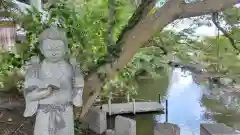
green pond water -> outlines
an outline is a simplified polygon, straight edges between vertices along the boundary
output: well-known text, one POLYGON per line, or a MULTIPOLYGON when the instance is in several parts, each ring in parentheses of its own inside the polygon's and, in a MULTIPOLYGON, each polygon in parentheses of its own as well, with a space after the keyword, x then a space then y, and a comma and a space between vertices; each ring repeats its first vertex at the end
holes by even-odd
MULTIPOLYGON (((163 77, 156 80, 148 80, 146 79, 141 81, 141 86, 138 92, 138 98, 142 99, 158 101, 158 95, 160 94, 162 99, 167 97, 168 101, 168 122, 178 124, 181 130, 181 135, 199 135, 200 129, 200 123, 216 123, 214 122, 224 123, 228 125, 239 129, 240 125, 240 115, 233 110, 228 110, 224 108, 224 104, 219 104, 218 101, 212 100, 205 97, 203 93, 206 89, 192 82, 191 76, 185 74, 185 77, 181 77, 180 73, 184 73, 178 71, 173 73, 172 82, 176 85, 169 87, 169 82, 167 76, 163 74, 163 77)), ((128 115, 126 116, 136 120, 137 124, 137 135, 152 135, 153 129, 155 123, 160 123, 165 122, 165 114, 159 114, 139 114, 134 116, 128 115)), ((110 126, 114 121, 110 121, 110 126)), ((163 101, 163 105, 165 104, 163 101)))

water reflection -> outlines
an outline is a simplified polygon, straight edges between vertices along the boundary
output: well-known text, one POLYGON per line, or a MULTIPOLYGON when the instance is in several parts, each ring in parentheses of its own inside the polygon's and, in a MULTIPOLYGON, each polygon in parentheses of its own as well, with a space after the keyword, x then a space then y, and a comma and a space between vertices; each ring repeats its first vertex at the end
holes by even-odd
MULTIPOLYGON (((168 108, 168 119, 170 123, 174 123, 180 126, 182 135, 198 135, 200 131, 199 127, 200 123, 204 121, 201 116, 204 114, 205 108, 201 106, 200 102, 203 94, 202 88, 198 85, 194 83, 191 76, 189 72, 183 72, 182 73, 180 69, 175 69, 172 76, 171 80, 171 85, 168 90, 167 95, 169 105, 168 108)), ((158 122, 164 122, 165 120, 165 116, 163 115, 157 115, 154 119, 158 122)))
MULTIPOLYGON (((219 89, 213 90, 204 89, 204 88, 193 82, 192 78, 191 73, 187 72, 183 72, 179 69, 175 69, 172 73, 172 77, 168 80, 166 74, 162 73, 161 74, 163 77, 157 80, 142 80, 139 92, 138 98, 149 100, 158 100, 158 95, 159 93, 164 97, 168 98, 168 122, 174 123, 180 126, 181 130, 181 135, 199 135, 199 131, 200 123, 215 123, 215 121, 218 123, 223 123, 236 129, 240 129, 240 112, 237 111, 235 106, 239 104, 234 102, 228 102, 229 98, 223 94, 220 99, 211 99, 204 94, 214 93, 214 97, 218 97, 219 89), (225 106, 228 104, 229 108, 225 106)), ((134 116, 137 122, 137 135, 151 135, 152 133, 154 122, 165 122, 165 115, 159 114, 144 114, 134 116)))
MULTIPOLYGON (((166 97, 168 100, 168 122, 176 124, 180 126, 181 130, 181 135, 199 135, 200 130, 199 128, 201 122, 212 122, 214 121, 204 120, 202 116, 203 116, 206 109, 202 106, 200 102, 203 94, 203 91, 201 87, 193 82, 191 75, 189 72, 183 72, 179 69, 175 69, 172 73, 172 77, 169 82, 169 86, 167 90, 167 94, 166 97)), ((155 120, 155 122, 165 122, 165 115, 162 115, 158 114, 153 116, 155 120)), ((141 120, 140 116, 137 120, 137 124, 140 118, 141 120)), ((141 134, 139 135, 143 135, 143 134, 139 132, 141 134)), ((140 126, 137 127, 140 128, 140 126)))

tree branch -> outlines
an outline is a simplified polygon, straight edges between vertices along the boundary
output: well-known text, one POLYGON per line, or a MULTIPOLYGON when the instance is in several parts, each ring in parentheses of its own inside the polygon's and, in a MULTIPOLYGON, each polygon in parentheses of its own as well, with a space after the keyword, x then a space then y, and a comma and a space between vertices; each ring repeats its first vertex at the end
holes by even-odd
POLYGON ((190 71, 193 75, 197 76, 197 78, 201 78, 200 80, 196 80, 199 82, 204 80, 208 80, 209 81, 213 84, 219 85, 217 86, 219 87, 223 87, 221 88, 225 87, 224 88, 228 87, 228 86, 222 83, 221 83, 220 79, 224 77, 223 75, 219 74, 213 74, 208 72, 204 72, 203 69, 199 68, 197 65, 191 64, 185 64, 177 62, 171 61, 167 64, 170 66, 174 68, 180 68, 184 70, 190 71))
POLYGON ((101 90, 101 88, 104 84, 104 82, 100 80, 97 74, 100 72, 103 73, 101 72, 107 73, 107 78, 106 80, 111 78, 121 69, 123 69, 128 62, 132 58, 136 51, 142 44, 132 44, 131 41, 134 37, 135 32, 138 28, 138 25, 142 25, 143 18, 145 18, 149 12, 155 5, 155 0, 144 0, 138 7, 134 13, 129 21, 127 26, 123 29, 122 33, 121 33, 117 42, 117 46, 123 47, 122 48, 122 53, 121 53, 119 58, 112 63, 101 66, 98 71, 89 75, 86 79, 86 84, 84 88, 83 99, 84 107, 83 105, 82 111, 80 117, 83 117, 94 102, 101 90), (133 45, 132 47, 130 46, 133 45), (128 55, 126 56, 123 55, 128 55))
POLYGON ((166 55, 169 53, 168 50, 163 46, 167 46, 166 45, 161 37, 159 37, 159 39, 160 43, 154 39, 149 40, 148 43, 147 42, 145 46, 142 46, 142 48, 146 47, 155 46, 161 49, 163 53, 161 54, 166 55))
POLYGON ((108 25, 106 40, 106 43, 108 47, 110 47, 114 45, 115 45, 115 43, 113 37, 114 32, 115 18, 115 0, 108 0, 109 15, 108 18, 109 16, 108 25))
POLYGON ((240 49, 236 46, 235 41, 228 33, 225 29, 224 31, 224 28, 222 28, 217 20, 218 16, 218 12, 214 12, 213 14, 212 12, 212 20, 215 26, 223 33, 226 38, 228 38, 228 39, 230 42, 233 48, 237 50, 239 53, 240 51, 240 49))
POLYGON ((204 15, 214 13, 212 12, 217 12, 222 11, 233 6, 233 5, 237 4, 237 0, 202 0, 201 2, 193 3, 191 3, 185 4, 183 11, 184 11, 179 18, 179 19, 192 17, 204 15))
POLYGON ((100 92, 102 87, 106 81, 114 77, 118 71, 122 70, 125 66, 132 58, 140 47, 147 43, 150 38, 157 32, 161 31, 164 27, 176 19, 180 19, 185 17, 189 17, 198 16, 206 14, 213 12, 220 11, 230 7, 238 2, 235 0, 206 0, 202 2, 191 4, 185 4, 179 0, 168 0, 157 12, 152 15, 148 15, 149 11, 155 4, 155 0, 144 0, 139 6, 136 11, 133 15, 128 24, 122 32, 116 44, 121 47, 122 52, 120 53, 118 58, 110 64, 108 63, 100 67, 96 73, 93 73, 86 78, 86 82, 84 90, 83 98, 84 104, 80 117, 83 117, 94 102, 100 92), (98 72, 104 73, 107 78, 103 81, 98 78, 98 72))

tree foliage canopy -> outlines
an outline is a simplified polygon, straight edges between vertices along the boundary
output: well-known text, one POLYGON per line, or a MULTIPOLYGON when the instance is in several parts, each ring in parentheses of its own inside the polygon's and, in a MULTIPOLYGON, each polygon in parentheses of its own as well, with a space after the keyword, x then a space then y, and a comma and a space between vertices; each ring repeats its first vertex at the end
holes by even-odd
POLYGON ((29 59, 32 55, 41 55, 38 49, 38 45, 37 38, 41 31, 54 22, 61 28, 66 30, 69 41, 69 47, 72 55, 76 56, 81 65, 82 70, 86 78, 87 85, 84 91, 88 91, 86 95, 86 109, 90 106, 103 87, 106 94, 109 90, 124 93, 127 91, 134 95, 136 94, 137 80, 143 76, 152 77, 159 77, 159 70, 168 69, 169 61, 176 57, 183 63, 190 63, 200 65, 209 73, 218 74, 233 78, 238 78, 239 71, 237 70, 239 66, 238 61, 240 56, 238 50, 235 49, 239 47, 239 42, 237 38, 239 33, 238 23, 239 19, 239 8, 232 8, 223 12, 219 13, 219 18, 217 23, 223 26, 230 38, 222 35, 215 37, 206 37, 201 39, 193 36, 196 28, 204 25, 209 26, 213 25, 213 16, 207 14, 220 11, 237 3, 232 0, 218 0, 223 5, 217 6, 213 1, 207 0, 205 3, 201 1, 186 3, 181 3, 176 0, 170 0, 160 7, 153 7, 156 3, 152 0, 147 0, 138 5, 134 2, 125 0, 117 0, 111 5, 110 1, 104 0, 96 2, 95 0, 82 1, 83 0, 61 0, 57 2, 51 3, 46 7, 47 15, 47 19, 43 22, 42 20, 46 15, 36 10, 35 8, 27 9, 27 13, 22 16, 16 16, 14 17, 22 28, 27 32, 27 38, 26 42, 16 44, 17 54, 7 52, 1 53, 0 77, 8 76, 10 72, 21 67, 23 63, 29 59), (171 30, 165 30, 160 32, 159 28, 162 29, 168 24, 176 19, 198 16, 203 15, 203 16, 188 19, 194 22, 189 27, 178 32, 171 30), (234 39, 234 43, 228 41, 232 38, 234 39), (166 12, 166 14, 161 13, 166 12))

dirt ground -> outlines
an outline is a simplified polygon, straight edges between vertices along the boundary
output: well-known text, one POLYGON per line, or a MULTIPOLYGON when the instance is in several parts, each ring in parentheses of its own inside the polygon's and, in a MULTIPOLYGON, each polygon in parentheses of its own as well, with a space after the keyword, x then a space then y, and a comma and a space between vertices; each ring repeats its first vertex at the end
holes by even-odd
MULTIPOLYGON (((33 132, 35 120, 35 116, 33 116, 29 118, 25 118, 23 115, 23 114, 25 107, 25 103, 24 99, 22 95, 13 96, 9 96, 9 94, 8 94, 4 94, 0 92, 0 135, 33 135, 33 132), (10 107, 9 105, 10 102, 10 107)), ((81 128, 81 133, 77 132, 79 131, 78 128, 75 127, 75 135, 96 135, 96 134, 86 129, 81 128)), ((80 109, 78 107, 75 111, 75 112, 80 109)), ((75 126, 78 126, 77 122, 76 121, 75 126)), ((10 94, 10 95, 14 95, 12 94, 10 94)))
MULTIPOLYGON (((6 96, 3 96, 1 93, 0 96, 0 135, 33 135, 33 132, 35 120, 35 116, 33 116, 29 118, 25 118, 23 115, 24 109, 25 109, 23 97, 6 98, 6 96), (8 103, 11 102, 11 104, 15 104, 14 107, 5 107, 6 104, 10 104, 8 103)), ((76 132, 75 134, 78 135, 96 135, 96 134, 86 129, 82 129, 81 133, 76 132)))
MULTIPOLYGON (((29 118, 24 118, 23 115, 24 108, 17 108, 19 109, 11 110, 12 111, 4 110, 0 110, 0 135, 33 135, 34 123, 34 121, 35 117, 29 118)), ((75 134, 78 135, 96 135, 95 133, 88 130, 83 130, 81 134, 75 134)))
POLYGON ((23 115, 24 108, 16 108, 18 109, 8 110, 0 110, 0 135, 33 135, 33 132, 34 118, 24 118, 23 115))
POLYGON ((0 135, 33 135, 33 129, 34 121, 34 117, 32 118, 27 118, 23 117, 24 107, 24 101, 22 96, 16 96, 14 97, 0 93, 0 135), (8 104, 10 103, 14 106, 12 107, 6 106, 4 105, 8 104))

